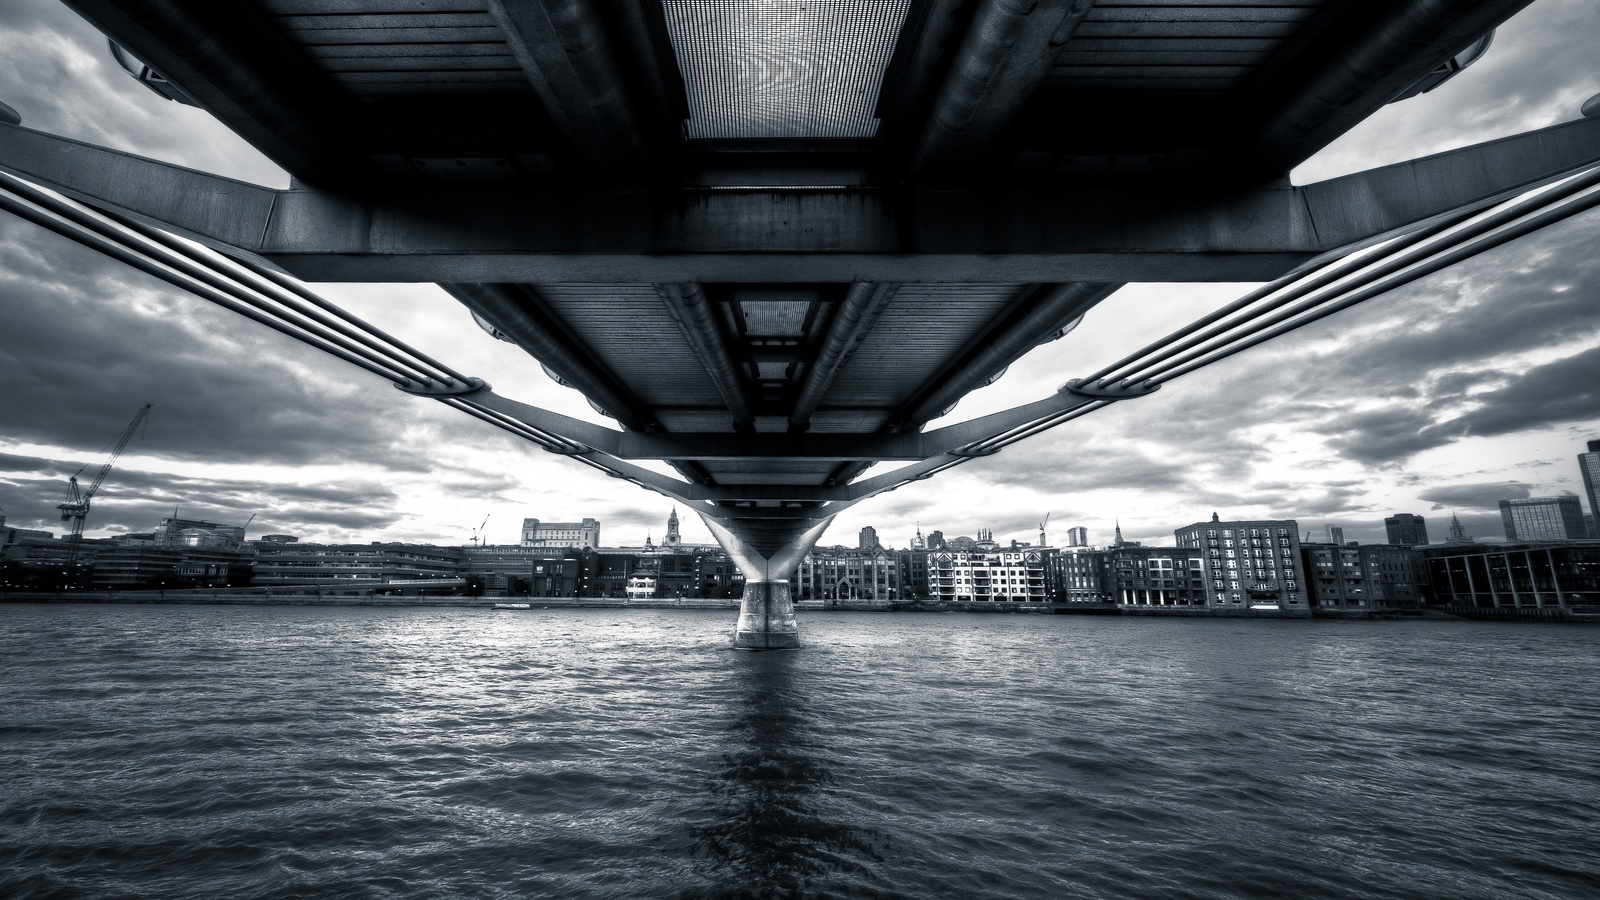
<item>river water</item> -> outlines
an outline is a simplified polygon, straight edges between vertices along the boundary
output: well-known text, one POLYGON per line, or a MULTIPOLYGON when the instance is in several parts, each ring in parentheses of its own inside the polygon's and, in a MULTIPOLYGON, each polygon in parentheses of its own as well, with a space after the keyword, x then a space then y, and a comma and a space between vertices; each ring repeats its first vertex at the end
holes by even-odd
POLYGON ((1583 626, 1458 622, 1297 622, 959 614, 801 613, 803 650, 769 653, 730 652, 731 611, 525 610, 0 605, 0 897, 510 897, 1600 897, 1600 630, 1583 626))

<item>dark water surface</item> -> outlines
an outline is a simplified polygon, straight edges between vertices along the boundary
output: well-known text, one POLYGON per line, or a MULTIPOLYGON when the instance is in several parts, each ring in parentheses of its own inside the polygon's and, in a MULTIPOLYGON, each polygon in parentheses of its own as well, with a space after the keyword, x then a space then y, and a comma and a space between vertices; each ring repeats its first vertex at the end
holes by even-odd
POLYGON ((911 614, 803 613, 804 650, 761 654, 730 652, 731 612, 60 606, 0 606, 0 897, 1151 897, 1600 897, 1600 628, 1437 622, 1297 622, 911 614))

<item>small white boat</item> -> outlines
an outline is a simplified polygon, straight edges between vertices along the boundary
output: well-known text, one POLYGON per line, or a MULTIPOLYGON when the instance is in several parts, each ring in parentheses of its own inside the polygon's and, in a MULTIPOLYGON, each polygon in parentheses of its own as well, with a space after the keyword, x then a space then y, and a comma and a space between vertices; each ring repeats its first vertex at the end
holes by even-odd
POLYGON ((519 610, 531 609, 531 604, 527 603, 496 603, 492 605, 494 609, 519 610))

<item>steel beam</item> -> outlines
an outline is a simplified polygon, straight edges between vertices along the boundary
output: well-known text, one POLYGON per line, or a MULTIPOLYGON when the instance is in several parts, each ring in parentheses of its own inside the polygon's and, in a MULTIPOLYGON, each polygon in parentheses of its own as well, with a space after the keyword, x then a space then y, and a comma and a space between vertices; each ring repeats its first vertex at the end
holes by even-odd
POLYGON ((1600 118, 1582 120, 1299 188, 1262 188, 1219 197, 1152 188, 1040 188, 1031 191, 819 189, 527 192, 449 190, 392 192, 377 201, 309 189, 275 191, 22 128, 0 124, 0 167, 89 203, 109 207, 210 243, 258 255, 309 281, 579 282, 762 281, 948 281, 968 282, 1269 280, 1323 252, 1465 207, 1482 206, 1600 160, 1600 118))
POLYGON ((790 432, 804 432, 809 426, 810 417, 818 407, 839 372, 850 358, 861 341, 871 330, 878 317, 899 288, 898 283, 880 284, 857 282, 852 284, 834 317, 816 359, 807 367, 802 386, 788 420, 790 432))
POLYGON ((1257 71, 1253 82, 1230 98, 1233 114, 1216 122, 1217 137, 1211 165, 1259 180, 1277 179, 1365 119, 1436 67, 1528 4, 1532 0, 1387 0, 1377 4, 1348 4, 1313 37, 1293 47, 1274 64, 1257 71))
POLYGON ((651 431, 656 425, 653 414, 601 363, 584 347, 521 285, 491 284, 441 284, 443 288, 459 301, 514 341, 537 360, 562 376, 563 380, 628 428, 651 431))
POLYGON ((598 8, 585 0, 487 0, 488 11, 506 34, 507 41, 544 104, 577 154, 582 167, 604 169, 637 182, 648 175, 650 162, 642 138, 640 122, 608 38, 598 8))
POLYGON ((350 183, 376 174, 363 153, 351 150, 364 130, 361 106, 325 72, 315 66, 255 4, 237 3, 220 4, 203 0, 68 0, 68 5, 171 82, 278 165, 310 184, 350 183))
POLYGON ((957 174, 971 181, 971 165, 982 157, 1049 72, 1055 56, 1094 6, 1092 0, 983 0, 965 34, 950 71, 934 103, 910 166, 913 174, 938 176, 957 174))
POLYGON ((1088 283, 1041 285, 1026 295, 986 333, 956 355, 898 411, 889 418, 889 428, 919 427, 924 423, 941 415, 968 393, 1033 348, 1069 326, 1095 305, 1120 288, 1122 284, 1088 283))
POLYGON ((695 352, 732 416, 735 428, 740 431, 751 431, 754 427, 754 419, 748 399, 745 382, 730 354, 723 326, 698 283, 657 284, 656 289, 669 313, 678 325, 686 341, 695 352))

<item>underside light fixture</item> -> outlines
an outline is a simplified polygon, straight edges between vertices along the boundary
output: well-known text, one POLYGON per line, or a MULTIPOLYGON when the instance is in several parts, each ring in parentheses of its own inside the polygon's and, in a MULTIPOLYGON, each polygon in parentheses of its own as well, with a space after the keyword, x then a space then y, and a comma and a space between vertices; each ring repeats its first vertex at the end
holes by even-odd
POLYGON ((685 125, 688 139, 863 139, 874 137, 880 123, 873 115, 895 44, 909 7, 909 0, 663 0, 664 17, 686 90, 689 115, 685 125))

